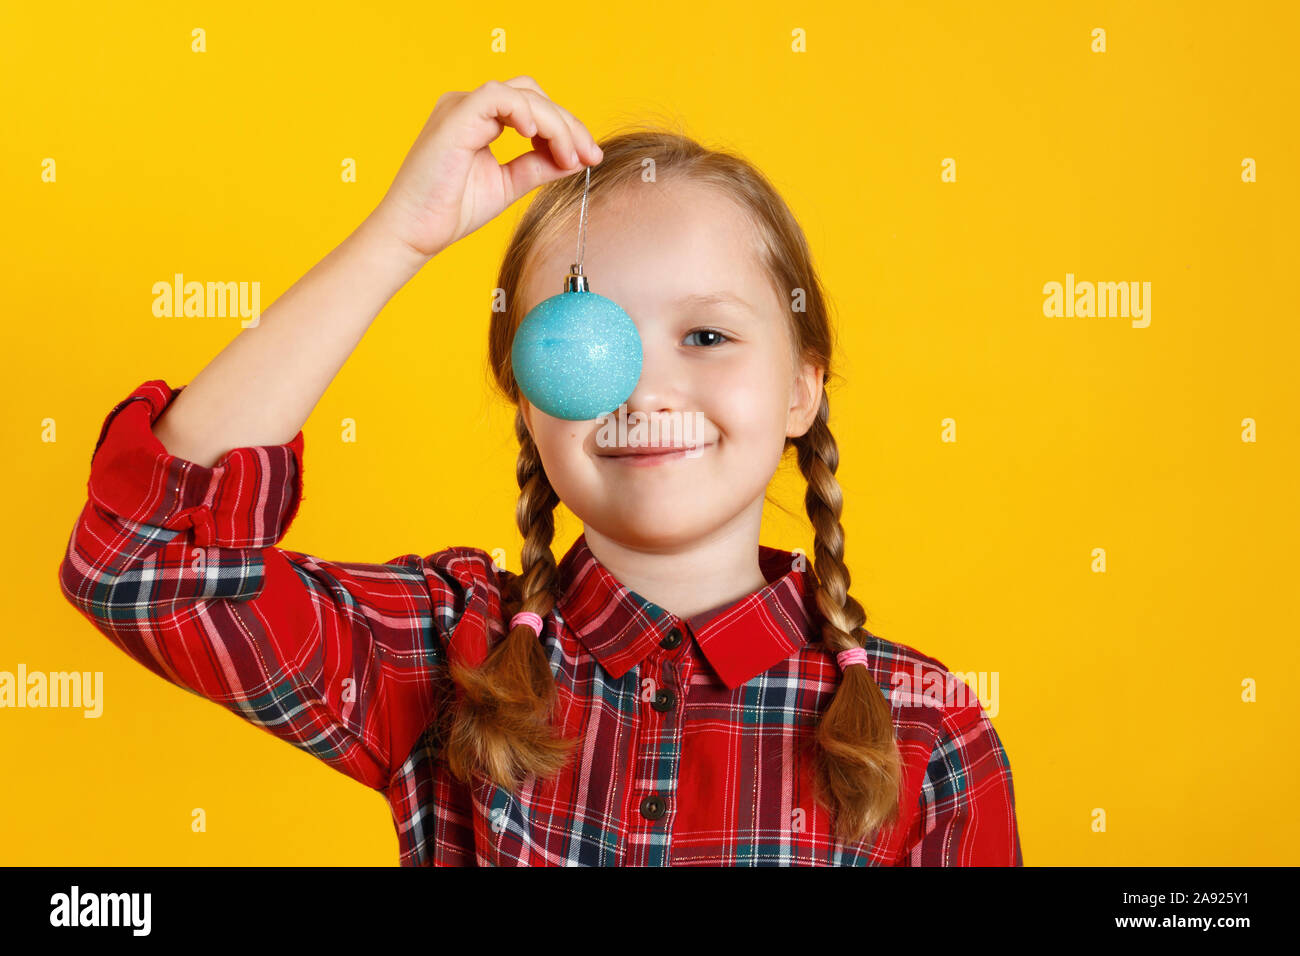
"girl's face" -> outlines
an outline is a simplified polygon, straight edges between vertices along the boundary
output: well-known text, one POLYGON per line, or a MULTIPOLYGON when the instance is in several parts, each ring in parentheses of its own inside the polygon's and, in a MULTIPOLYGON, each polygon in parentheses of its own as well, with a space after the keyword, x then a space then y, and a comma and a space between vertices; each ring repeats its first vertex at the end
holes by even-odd
MULTIPOLYGON (((630 315, 642 339, 643 365, 639 381, 622 414, 625 444, 609 446, 619 435, 619 412, 608 427, 602 420, 568 421, 551 417, 521 398, 522 410, 555 493, 586 526, 628 547, 652 551, 680 547, 740 522, 760 523, 765 490, 780 462, 786 436, 800 436, 810 427, 820 402, 822 369, 794 361, 788 297, 781 298, 760 266, 754 236, 740 209, 718 190, 681 180, 629 187, 598 205, 590 205, 584 268, 594 291, 613 300, 630 315), (650 457, 628 455, 630 445, 695 445, 694 450, 650 457), (645 428, 634 427, 643 415, 645 428)), ((558 291, 576 253, 576 225, 535 256, 523 287, 523 314, 558 291)))

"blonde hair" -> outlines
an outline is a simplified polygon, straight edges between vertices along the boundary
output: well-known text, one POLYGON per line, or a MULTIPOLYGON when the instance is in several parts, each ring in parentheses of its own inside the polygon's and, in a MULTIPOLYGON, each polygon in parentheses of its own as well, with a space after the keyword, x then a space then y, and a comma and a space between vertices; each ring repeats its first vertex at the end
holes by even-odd
MULTIPOLYGON (((706 148, 682 133, 657 126, 630 127, 600 142, 604 159, 591 169, 589 201, 641 184, 645 159, 653 159, 656 181, 678 178, 716 187, 732 198, 751 220, 765 270, 778 290, 805 290, 805 311, 789 311, 795 354, 824 371, 819 411, 807 433, 787 441, 808 484, 804 504, 815 534, 810 589, 816 600, 823 644, 832 653, 863 645, 865 609, 849 594, 850 574, 845 565, 837 445, 829 427, 829 402, 825 387, 831 376, 832 332, 824 296, 802 231, 782 198, 759 170, 738 155, 706 148)), ((558 692, 546 654, 533 631, 523 624, 510 630, 477 669, 452 663, 448 676, 459 689, 458 701, 447 709, 442 734, 449 769, 464 782, 476 771, 513 792, 530 776, 551 777, 565 765, 576 740, 560 737, 550 722, 558 692)), ((502 599, 504 620, 523 610, 547 616, 558 598, 557 565, 552 550, 556 496, 518 406, 520 394, 512 373, 511 346, 521 319, 522 290, 531 256, 564 228, 573 233, 586 175, 571 175, 544 185, 520 219, 506 250, 496 286, 505 291, 506 310, 491 315, 489 335, 490 362, 497 387, 516 408, 518 504, 515 517, 522 536, 521 570, 502 599)), ((901 769, 889 704, 866 666, 849 666, 841 672, 838 686, 816 729, 813 743, 817 799, 835 814, 836 833, 846 842, 854 842, 897 820, 901 769)))

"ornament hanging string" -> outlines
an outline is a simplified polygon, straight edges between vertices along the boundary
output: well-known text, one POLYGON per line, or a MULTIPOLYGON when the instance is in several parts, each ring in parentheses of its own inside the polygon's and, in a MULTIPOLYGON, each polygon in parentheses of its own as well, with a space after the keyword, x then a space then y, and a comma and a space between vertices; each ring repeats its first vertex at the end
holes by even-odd
POLYGON ((587 207, 587 199, 590 182, 590 166, 587 166, 584 187, 580 210, 580 234, 577 255, 576 274, 582 275, 582 267, 585 248, 586 215, 587 207))

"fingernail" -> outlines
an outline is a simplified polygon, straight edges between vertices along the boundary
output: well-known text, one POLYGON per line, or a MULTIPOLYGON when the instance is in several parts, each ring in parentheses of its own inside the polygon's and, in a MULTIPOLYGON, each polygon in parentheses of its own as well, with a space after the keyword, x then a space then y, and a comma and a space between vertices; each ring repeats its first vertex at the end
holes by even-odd
POLYGON ((579 164, 579 158, 577 153, 575 149, 575 151, 571 151, 569 164, 571 167, 579 164))

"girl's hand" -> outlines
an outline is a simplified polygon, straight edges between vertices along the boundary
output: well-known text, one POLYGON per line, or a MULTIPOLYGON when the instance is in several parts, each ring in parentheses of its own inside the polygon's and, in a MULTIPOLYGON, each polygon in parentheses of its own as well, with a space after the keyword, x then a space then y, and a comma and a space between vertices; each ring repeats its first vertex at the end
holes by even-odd
POLYGON ((599 162, 601 153, 588 129, 566 110, 552 102, 531 77, 523 75, 504 82, 490 81, 469 92, 446 92, 440 97, 375 213, 381 228, 422 257, 431 257, 497 216, 507 206, 536 187, 599 162), (532 140, 534 149, 500 166, 489 147, 508 125, 532 140))

